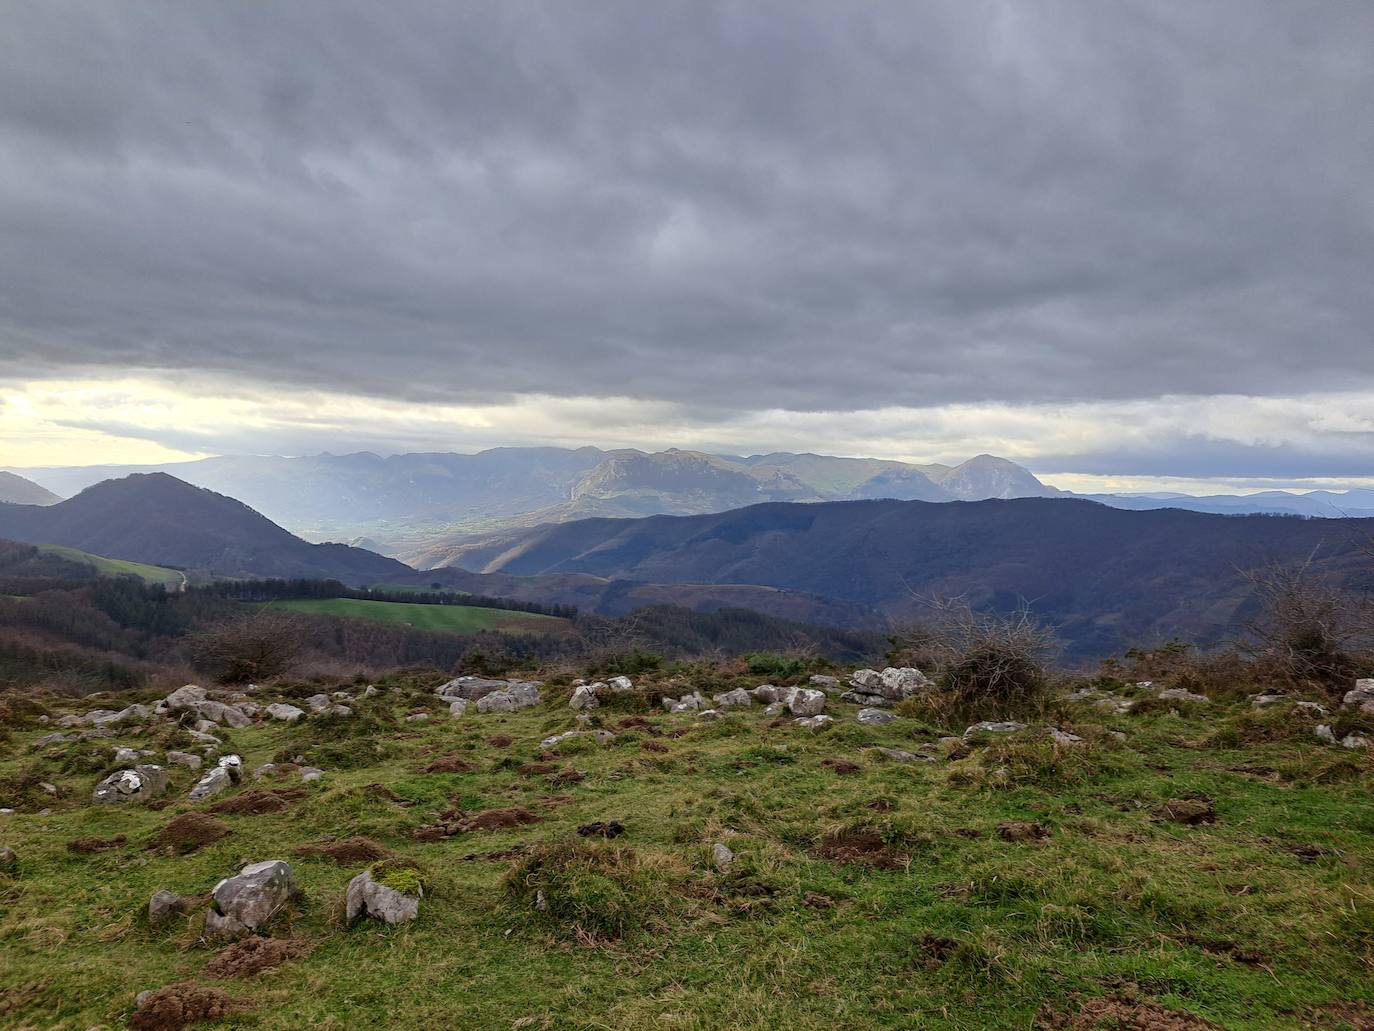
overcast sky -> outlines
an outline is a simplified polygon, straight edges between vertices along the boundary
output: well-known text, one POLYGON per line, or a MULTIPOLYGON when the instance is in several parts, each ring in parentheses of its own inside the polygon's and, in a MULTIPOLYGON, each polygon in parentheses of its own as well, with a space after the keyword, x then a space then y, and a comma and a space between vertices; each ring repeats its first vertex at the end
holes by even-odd
POLYGON ((1374 3, 1321 1, 819 2, 419 2, 45 2, 7 5, 0 41, 0 466, 150 461, 215 453, 438 449, 541 443, 806 450, 939 460, 994 450, 1065 486, 1374 481, 1374 3))

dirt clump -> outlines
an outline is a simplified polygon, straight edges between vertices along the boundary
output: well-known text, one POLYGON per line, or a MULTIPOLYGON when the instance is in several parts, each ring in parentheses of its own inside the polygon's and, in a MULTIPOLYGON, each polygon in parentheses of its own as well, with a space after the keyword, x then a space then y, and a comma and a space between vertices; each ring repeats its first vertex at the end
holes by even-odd
POLYGON ((550 775, 548 779, 549 784, 559 786, 566 786, 576 784, 585 779, 586 775, 585 773, 569 767, 550 775))
POLYGON ((507 735, 501 734, 490 737, 487 742, 489 746, 497 748, 504 748, 508 747, 514 743, 513 738, 507 735))
POLYGON ((1039 840, 1050 836, 1050 830, 1037 822, 1023 821, 1007 821, 997 825, 997 834, 1003 841, 1014 842, 1027 842, 1039 840))
POLYGON ((438 773, 449 773, 454 774, 471 772, 477 768, 474 764, 457 755, 448 755, 437 759, 421 769, 421 773, 431 774, 438 773))
POLYGON ((206 976, 219 981, 239 977, 251 977, 308 953, 311 947, 303 941, 260 937, 250 937, 226 947, 211 958, 204 971, 206 976))
POLYGON ((1152 1001, 1136 999, 1128 995, 1113 995, 1076 1001, 1073 1010, 1068 1012, 1042 1012, 1034 1026, 1041 1031, 1218 1031, 1219 1025, 1182 1010, 1170 1009, 1152 1001))
POLYGON ((188 854, 219 840, 232 833, 225 823, 205 813, 191 812, 176 816, 160 830, 154 841, 154 847, 172 846, 180 854, 188 854))
POLYGON ((490 831, 514 828, 540 822, 540 817, 522 807, 485 810, 478 813, 469 813, 456 808, 441 814, 438 823, 412 830, 412 836, 416 841, 435 842, 460 834, 478 830, 490 831))
POLYGON ((556 766, 550 763, 531 762, 523 764, 518 768, 518 772, 524 776, 539 776, 551 774, 556 770, 556 766))
POLYGON ((829 758, 822 761, 821 765, 840 775, 849 775, 857 772, 861 769, 860 765, 849 760, 840 758, 829 758))
POLYGON ((1215 807, 1209 799, 1171 799, 1151 812, 1155 820, 1180 823, 1191 826, 1214 823, 1217 817, 1215 807))
POLYGON ((858 863, 888 869, 905 866, 910 858, 891 850, 878 831, 867 828, 852 828, 825 835, 814 849, 814 853, 821 858, 842 864, 858 863))
POLYGON ((644 730, 652 734, 656 734, 660 733, 657 727, 642 716, 638 715, 631 715, 620 720, 617 725, 619 729, 629 730, 634 729, 644 730))
POLYGON ((126 844, 127 840, 126 836, 120 835, 113 838, 102 838, 94 836, 84 836, 68 841, 66 845, 67 850, 76 854, 89 854, 119 848, 126 844))
POLYGON ((141 994, 137 1009, 130 1020, 130 1027, 136 1031, 177 1031, 198 1023, 219 1020, 247 1009, 247 1004, 228 995, 220 989, 207 987, 188 982, 181 982, 141 994))
POLYGON ((578 835, 584 837, 599 837, 609 839, 615 838, 625 833, 626 829, 624 825, 618 821, 598 821, 582 825, 577 828, 578 835))
POLYGON ((210 807, 207 812, 217 815, 238 815, 245 814, 258 815, 283 811, 292 804, 306 797, 307 791, 302 788, 269 790, 251 789, 231 798, 222 801, 210 807))
POLYGON ((353 865, 370 862, 385 858, 390 854, 384 846, 365 837, 355 836, 336 841, 325 841, 309 843, 298 847, 294 850, 296 855, 305 858, 329 858, 341 865, 353 865))
POLYGON ((640 746, 643 750, 658 753, 666 753, 670 751, 670 747, 663 742, 651 739, 646 739, 640 742, 640 746))

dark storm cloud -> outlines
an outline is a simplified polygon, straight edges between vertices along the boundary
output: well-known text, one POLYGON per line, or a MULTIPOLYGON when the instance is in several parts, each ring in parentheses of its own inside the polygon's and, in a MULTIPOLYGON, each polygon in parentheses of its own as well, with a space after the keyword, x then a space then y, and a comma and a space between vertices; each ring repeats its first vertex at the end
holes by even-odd
POLYGON ((416 399, 488 400, 525 392, 669 399, 698 406, 701 419, 740 406, 827 409, 959 401, 1145 398, 1168 392, 1277 394, 1374 386, 1374 118, 1374 4, 1313 2, 836 3, 770 2, 431 3, 50 3, 10 5, 0 43, 0 372, 14 379, 102 367, 169 370, 416 399))

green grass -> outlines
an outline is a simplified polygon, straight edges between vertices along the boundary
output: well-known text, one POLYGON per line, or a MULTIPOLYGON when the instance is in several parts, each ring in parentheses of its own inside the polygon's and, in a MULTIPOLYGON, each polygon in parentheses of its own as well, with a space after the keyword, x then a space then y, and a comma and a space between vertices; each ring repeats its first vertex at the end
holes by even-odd
POLYGON ((93 567, 99 574, 112 576, 129 575, 137 577, 150 584, 160 583, 171 589, 178 589, 185 580, 183 574, 176 570, 137 562, 108 558, 63 546, 43 544, 37 546, 41 552, 53 554, 64 559, 93 567))
MULTIPOLYGON (((146 847, 156 830, 183 811, 193 775, 177 768, 167 808, 89 806, 90 792, 114 745, 147 743, 131 736, 31 751, 26 742, 51 728, 20 723, 0 764, 0 804, 22 806, 0 822, 0 838, 20 855, 17 873, 0 881, 0 1024, 43 1028, 123 1027, 138 991, 188 979, 220 987, 250 1007, 223 1027, 815 1029, 1028 1029, 1044 1009, 1123 992, 1242 1031, 1346 1026, 1322 1014, 1327 1003, 1374 1005, 1374 775, 1369 756, 1317 745, 1304 730, 1241 747, 1204 744, 1217 723, 1244 716, 1244 708, 1217 705, 1206 715, 1080 716, 1086 746, 1060 752, 1033 741, 990 741, 960 759, 908 765, 886 761, 873 746, 913 749, 942 730, 907 719, 871 729, 854 723, 854 706, 830 703, 838 724, 823 733, 772 724, 757 707, 715 723, 649 712, 658 734, 616 727, 625 711, 595 710, 593 716, 619 736, 604 746, 584 738, 550 763, 587 774, 574 786, 519 771, 539 756, 541 738, 576 726, 566 687, 546 686, 544 704, 521 712, 448 718, 439 705, 428 725, 400 721, 444 676, 378 680, 387 692, 358 703, 354 719, 258 725, 231 733, 248 767, 301 752, 327 772, 285 813, 223 816, 232 834, 189 856, 146 847), (201 894, 249 860, 288 859, 305 894, 264 931, 305 940, 314 951, 255 980, 206 981, 202 972, 215 947, 199 940, 195 916, 154 931, 142 915, 154 890, 201 894), (338 913, 346 882, 367 865, 294 857, 293 848, 326 837, 369 836, 421 871, 426 887, 417 922, 345 929, 338 913), (421 843, 411 834, 449 811, 523 807, 541 818, 533 825, 421 843), (1151 819, 1163 799, 1207 795, 1219 813, 1216 823, 1189 827, 1151 819), (859 831, 883 845, 891 861, 876 865, 823 854, 826 836, 859 831), (1032 843, 1001 840, 995 827, 1005 820, 1039 821, 1050 835, 1032 843), (620 819, 628 832, 609 842, 576 837, 579 824, 620 819), (64 844, 81 835, 129 839, 110 851, 76 856, 64 844), (718 875, 709 858, 712 841, 726 841, 739 857, 731 876, 718 875), (474 767, 462 774, 422 774, 421 767, 455 753, 474 767), (860 765, 846 776, 822 764, 838 757, 860 765), (381 783, 407 804, 380 799, 372 785, 381 783), (36 789, 38 779, 58 785, 57 801, 36 789), (484 858, 521 845, 531 850, 510 858, 484 858), (1118 746, 1096 724, 1128 734, 1118 746)), ((356 686, 321 682, 289 689, 299 693, 356 686)), ((125 700, 100 697, 88 706, 116 707, 125 700)))
POLYGON ((417 604, 342 598, 328 599, 297 599, 268 602, 264 604, 307 614, 325 615, 402 623, 418 629, 468 635, 482 630, 505 629, 533 632, 563 630, 567 624, 566 620, 539 614, 470 606, 417 604))

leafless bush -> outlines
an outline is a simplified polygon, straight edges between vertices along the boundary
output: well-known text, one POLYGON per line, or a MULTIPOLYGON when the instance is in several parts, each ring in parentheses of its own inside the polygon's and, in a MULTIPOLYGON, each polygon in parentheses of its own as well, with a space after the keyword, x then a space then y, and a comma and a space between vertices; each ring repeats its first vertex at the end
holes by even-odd
POLYGON ((1351 679, 1367 670, 1374 647, 1374 599, 1353 591, 1314 566, 1310 558, 1303 563, 1288 565, 1273 563, 1243 573, 1260 607, 1259 615, 1246 625, 1252 639, 1245 648, 1257 661, 1291 683, 1317 686, 1332 690, 1343 690, 1351 679))
POLYGON ((226 683, 243 683, 277 676, 289 670, 301 650, 304 634, 300 620, 288 613, 271 608, 256 608, 252 612, 209 625, 192 635, 190 646, 196 664, 226 683))
POLYGON ((1001 714, 1033 707, 1041 702, 1051 681, 1047 666, 1058 651, 1053 632, 1034 616, 1025 604, 1010 612, 977 611, 960 598, 936 598, 924 601, 930 615, 894 636, 895 657, 933 674, 946 698, 946 707, 952 711, 973 713, 994 710, 1001 714))

